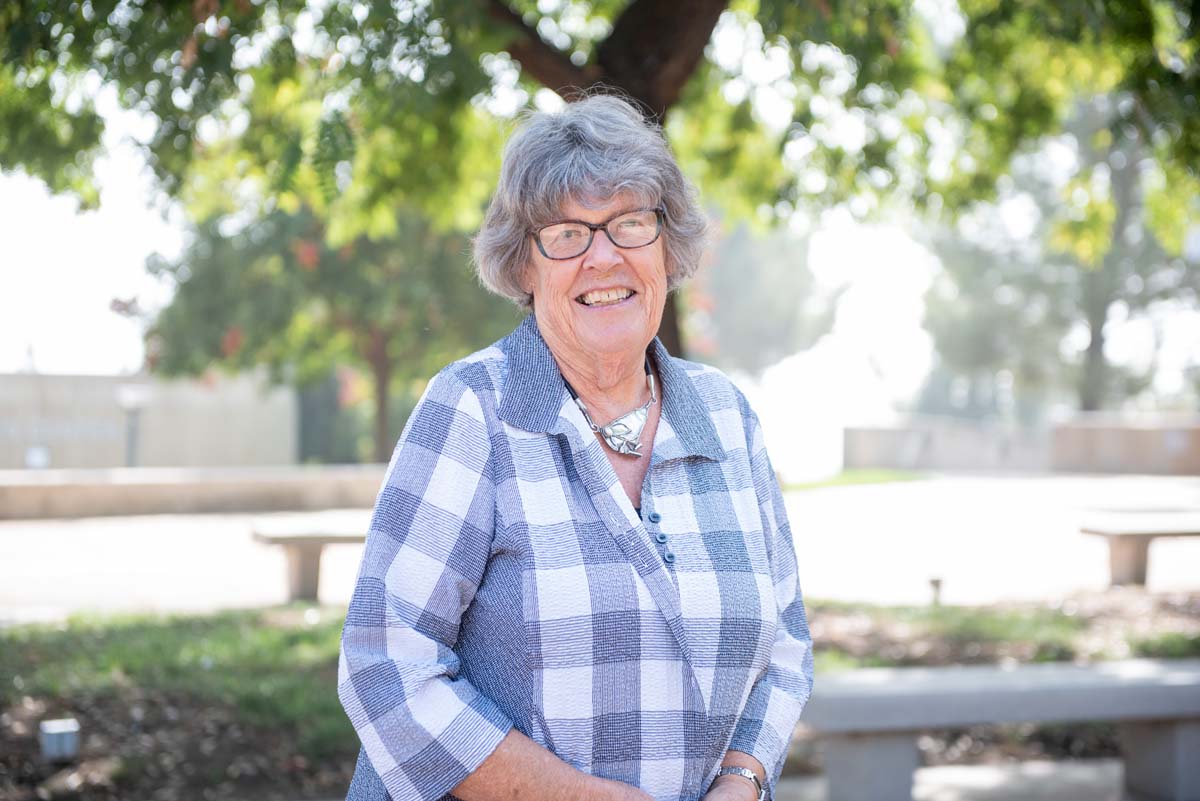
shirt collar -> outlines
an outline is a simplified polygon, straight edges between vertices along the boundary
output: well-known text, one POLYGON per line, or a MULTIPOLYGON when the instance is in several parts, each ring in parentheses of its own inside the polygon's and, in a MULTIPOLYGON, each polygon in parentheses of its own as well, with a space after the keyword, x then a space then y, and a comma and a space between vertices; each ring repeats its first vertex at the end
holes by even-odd
MULTIPOLYGON (((569 397, 564 380, 549 348, 540 334, 535 315, 530 313, 514 331, 497 344, 507 358, 508 368, 498 415, 503 421, 526 431, 548 433, 557 428, 562 407, 569 397)), ((716 460, 724 460, 725 454, 707 408, 679 360, 674 359, 656 336, 649 349, 661 380, 662 411, 683 447, 683 456, 700 456, 716 460)))

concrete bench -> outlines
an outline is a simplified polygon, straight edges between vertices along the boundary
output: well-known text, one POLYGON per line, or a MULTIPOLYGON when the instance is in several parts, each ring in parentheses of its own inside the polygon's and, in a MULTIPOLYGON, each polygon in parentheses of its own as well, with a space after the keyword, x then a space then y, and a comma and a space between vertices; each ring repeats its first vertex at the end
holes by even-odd
POLYGON ((1117 721, 1124 755, 1126 788, 1156 801, 1200 801, 1200 660, 1129 660, 1088 665, 1054 664, 928 668, 865 669, 817 676, 815 690, 801 718, 801 731, 816 732, 825 741, 825 768, 829 786, 829 801, 912 801, 913 774, 920 764, 917 742, 919 732, 929 729, 1003 723, 1117 721))
POLYGON ((255 520, 252 526, 252 535, 255 541, 283 547, 287 563, 288 600, 317 600, 318 596, 321 554, 326 545, 364 542, 372 511, 364 509, 348 509, 265 516, 255 520))
POLYGON ((1146 584, 1149 548, 1153 539, 1160 537, 1200 536, 1200 510, 1176 511, 1117 511, 1092 513, 1081 526, 1082 533, 1105 537, 1108 544, 1110 563, 1110 581, 1111 585, 1146 584))

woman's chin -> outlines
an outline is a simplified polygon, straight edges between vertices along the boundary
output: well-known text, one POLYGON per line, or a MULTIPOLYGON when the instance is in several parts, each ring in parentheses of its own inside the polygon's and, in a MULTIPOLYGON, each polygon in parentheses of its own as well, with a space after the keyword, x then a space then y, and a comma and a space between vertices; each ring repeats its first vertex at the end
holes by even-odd
POLYGON ((616 354, 641 352, 657 333, 657 326, 650 326, 644 314, 629 299, 607 307, 583 307, 575 314, 575 326, 576 340, 586 349, 597 354, 616 354))

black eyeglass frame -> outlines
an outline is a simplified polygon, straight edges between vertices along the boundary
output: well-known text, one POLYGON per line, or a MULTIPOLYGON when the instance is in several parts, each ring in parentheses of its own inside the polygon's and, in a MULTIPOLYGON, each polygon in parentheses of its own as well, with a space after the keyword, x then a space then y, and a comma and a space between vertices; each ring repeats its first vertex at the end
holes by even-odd
POLYGON ((596 231, 603 230, 614 246, 623 249, 635 249, 648 246, 660 238, 664 227, 665 215, 665 209, 659 206, 647 208, 634 209, 617 214, 602 223, 594 224, 585 221, 573 219, 556 221, 529 231, 534 240, 537 247, 544 257, 551 260, 567 260, 577 258, 587 252, 593 242, 596 231), (585 246, 577 253, 571 256, 559 257, 550 256, 546 251, 540 237, 542 231, 550 227, 569 223, 582 225, 589 229, 589 236, 585 246), (641 245, 631 246, 625 246, 618 243, 613 237, 607 226, 614 221, 627 215, 646 211, 655 211, 656 223, 656 231, 654 236, 647 242, 641 245))

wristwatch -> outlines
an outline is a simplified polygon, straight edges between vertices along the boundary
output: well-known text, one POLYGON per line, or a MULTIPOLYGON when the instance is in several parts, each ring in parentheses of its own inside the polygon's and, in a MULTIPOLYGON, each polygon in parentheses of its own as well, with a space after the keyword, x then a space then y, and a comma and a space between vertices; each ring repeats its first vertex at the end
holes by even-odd
POLYGON ((715 778, 719 778, 726 775, 737 775, 747 779, 753 783, 758 794, 756 801, 766 801, 767 797, 767 790, 762 784, 755 772, 745 767, 727 766, 720 769, 715 778))

